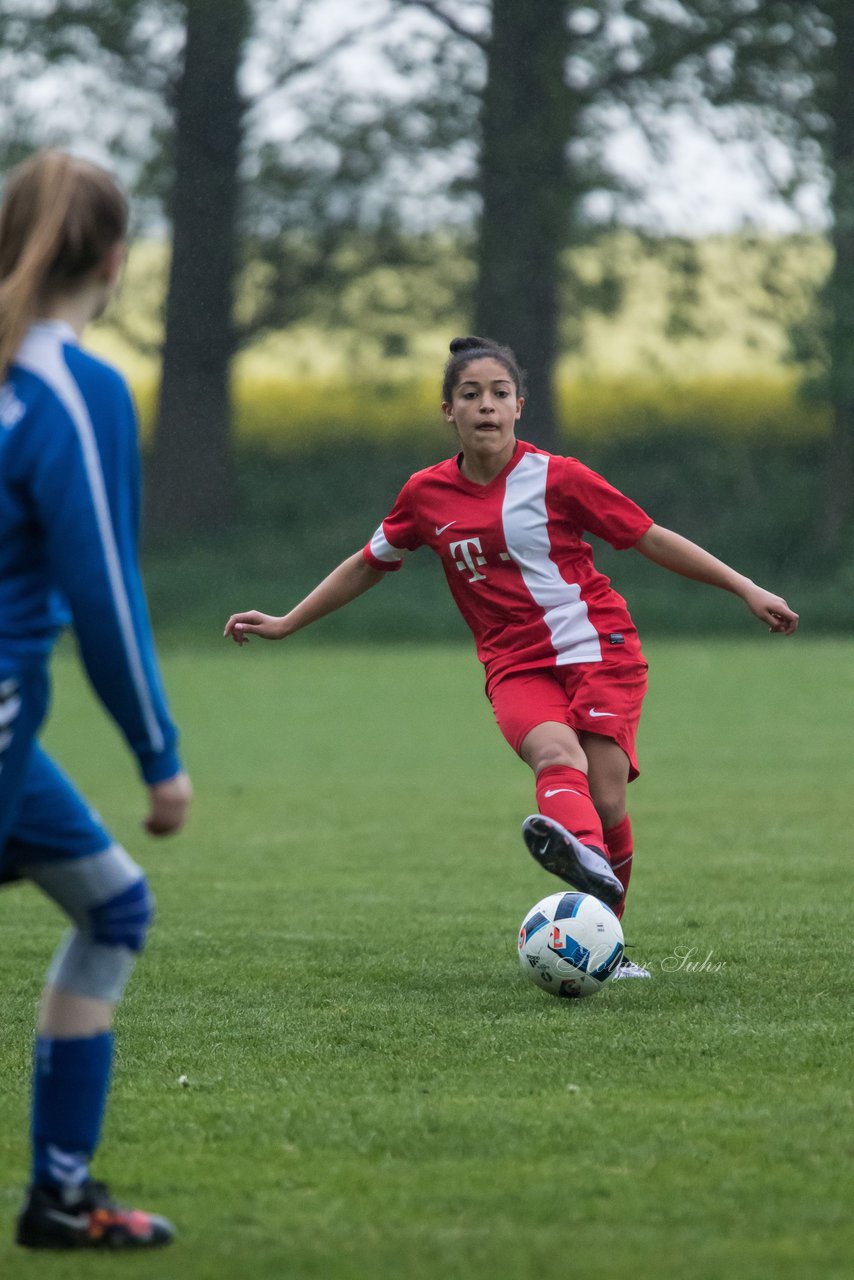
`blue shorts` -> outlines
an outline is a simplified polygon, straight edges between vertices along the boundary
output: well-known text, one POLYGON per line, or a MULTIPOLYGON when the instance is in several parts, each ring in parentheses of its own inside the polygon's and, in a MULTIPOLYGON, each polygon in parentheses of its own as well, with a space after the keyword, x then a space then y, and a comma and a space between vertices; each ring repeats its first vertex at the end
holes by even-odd
POLYGON ((0 677, 0 882, 18 877, 20 867, 33 862, 72 859, 103 851, 112 843, 112 837, 66 776, 37 743, 36 735, 47 709, 49 688, 46 672, 41 668, 33 671, 0 677))

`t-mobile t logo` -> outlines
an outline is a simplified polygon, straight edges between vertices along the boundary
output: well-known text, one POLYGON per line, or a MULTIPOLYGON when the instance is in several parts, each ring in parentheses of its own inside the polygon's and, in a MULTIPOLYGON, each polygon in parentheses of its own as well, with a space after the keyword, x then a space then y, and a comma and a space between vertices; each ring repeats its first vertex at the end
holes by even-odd
POLYGON ((478 567, 486 564, 486 559, 482 552, 481 538, 470 538, 450 543, 450 551, 452 556, 461 558, 455 560, 455 564, 458 570, 462 571, 469 570, 473 576, 467 580, 471 582, 485 580, 485 575, 478 572, 478 567))

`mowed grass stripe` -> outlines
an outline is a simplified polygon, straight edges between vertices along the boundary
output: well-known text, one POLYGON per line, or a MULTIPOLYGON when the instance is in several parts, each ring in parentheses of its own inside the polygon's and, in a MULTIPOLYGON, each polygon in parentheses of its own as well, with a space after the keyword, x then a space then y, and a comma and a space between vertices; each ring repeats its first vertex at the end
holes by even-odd
MULTIPOLYGON (((847 1076, 846 878, 853 645, 753 636, 741 643, 650 644, 651 688, 640 741, 643 775, 630 791, 637 846, 636 878, 624 927, 635 956, 654 967, 654 982, 613 984, 591 1002, 558 1002, 524 981, 515 957, 515 931, 526 909, 555 886, 526 855, 517 830, 534 802, 528 774, 496 733, 473 656, 463 648, 262 646, 215 655, 169 654, 165 671, 199 797, 191 828, 177 841, 156 845, 138 831, 144 800, 121 749, 70 661, 60 660, 48 743, 151 875, 160 906, 157 928, 121 1011, 116 1085, 98 1170, 133 1200, 175 1216, 182 1241, 156 1258, 122 1260, 130 1273, 178 1278, 534 1277, 555 1269, 663 1280, 844 1275, 850 1256, 844 1135, 851 1104, 847 1076)), ((28 888, 0 894, 0 969, 6 994, 0 1101, 1 1274, 62 1277, 117 1273, 112 1259, 20 1257, 7 1242, 25 1168, 30 1023, 40 980, 58 933, 55 911, 28 888)))

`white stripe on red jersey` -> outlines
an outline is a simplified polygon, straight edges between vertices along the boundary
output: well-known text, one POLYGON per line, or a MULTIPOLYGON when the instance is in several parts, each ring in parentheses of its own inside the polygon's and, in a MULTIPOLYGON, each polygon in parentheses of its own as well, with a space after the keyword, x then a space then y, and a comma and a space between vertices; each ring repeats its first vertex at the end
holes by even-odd
POLYGON ((395 547, 388 541, 381 525, 375 532, 369 545, 370 555, 376 561, 382 562, 383 569, 390 570, 399 569, 402 565, 404 557, 407 553, 406 549, 395 547))
POLYGON ((550 455, 530 452, 525 455, 507 478, 502 509, 502 521, 508 553, 518 567, 525 585, 534 601, 544 610, 543 621, 547 626, 557 665, 601 660, 601 647, 598 634, 591 621, 578 583, 565 580, 551 554, 549 515, 546 505, 546 490, 550 455))
POLYGON ((649 528, 653 520, 629 499, 575 459, 551 455, 520 441, 505 469, 488 485, 477 485, 462 475, 457 456, 411 476, 363 555, 376 569, 398 569, 406 552, 427 544, 439 555, 453 597, 475 637, 479 657, 486 668, 488 688, 510 671, 602 660, 602 643, 625 645, 627 651, 640 654, 637 635, 625 602, 594 567, 591 548, 580 536, 589 530, 619 548, 631 547, 649 528))

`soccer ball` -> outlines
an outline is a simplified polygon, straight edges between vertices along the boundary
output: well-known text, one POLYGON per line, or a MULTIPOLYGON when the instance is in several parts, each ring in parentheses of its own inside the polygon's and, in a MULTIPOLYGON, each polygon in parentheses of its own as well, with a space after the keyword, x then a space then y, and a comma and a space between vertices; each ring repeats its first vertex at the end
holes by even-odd
POLYGON ((527 914, 519 930, 518 949, 520 963, 528 978, 543 989, 559 997, 578 998, 593 995, 611 978, 621 961, 624 950, 624 939, 620 923, 613 911, 592 895, 576 892, 564 892, 551 895, 536 904, 527 914))

